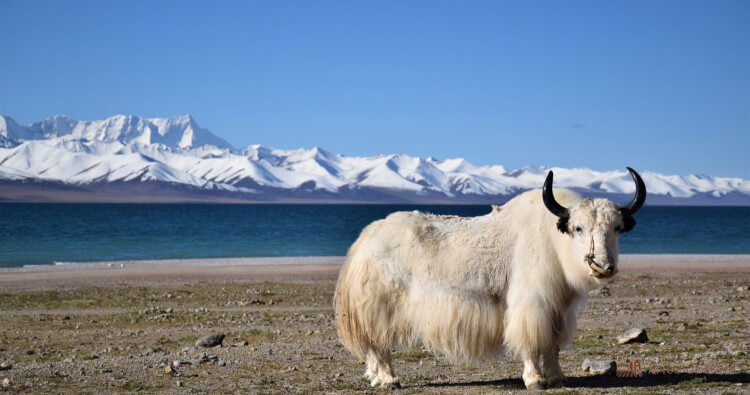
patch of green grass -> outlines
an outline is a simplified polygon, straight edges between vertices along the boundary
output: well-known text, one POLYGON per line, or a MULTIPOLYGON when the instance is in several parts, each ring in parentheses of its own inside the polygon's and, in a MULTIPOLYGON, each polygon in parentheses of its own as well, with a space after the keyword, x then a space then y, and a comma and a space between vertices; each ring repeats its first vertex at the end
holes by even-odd
POLYGON ((255 328, 249 330, 243 334, 239 335, 238 337, 248 342, 248 343, 268 341, 275 341, 278 337, 277 333, 262 330, 255 328))
POLYGON ((394 354, 394 358, 402 360, 409 362, 418 362, 423 359, 428 359, 433 357, 433 354, 427 351, 421 350, 413 350, 403 353, 398 353, 394 354))
POLYGON ((133 380, 126 380, 126 381, 117 385, 117 388, 127 391, 135 392, 138 391, 146 391, 154 389, 149 385, 145 383, 133 380))
POLYGON ((696 377, 694 378, 686 381, 682 381, 678 383, 678 387, 681 389, 689 389, 694 387, 699 384, 705 383, 707 378, 703 377, 696 377))

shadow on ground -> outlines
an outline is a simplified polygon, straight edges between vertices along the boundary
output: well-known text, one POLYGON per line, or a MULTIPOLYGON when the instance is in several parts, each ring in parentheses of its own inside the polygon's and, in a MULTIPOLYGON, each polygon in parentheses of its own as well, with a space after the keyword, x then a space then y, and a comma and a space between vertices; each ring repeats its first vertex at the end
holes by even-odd
MULTIPOLYGON (((615 388, 638 387, 652 387, 666 385, 678 385, 682 383, 727 383, 731 384, 742 383, 750 383, 750 374, 745 373, 729 374, 691 374, 687 373, 671 374, 651 374, 645 373, 639 377, 620 377, 599 375, 593 376, 568 377, 564 383, 564 388, 615 388)), ((480 381, 429 383, 407 387, 410 388, 468 387, 483 386, 495 386, 510 389, 524 389, 524 384, 520 378, 509 378, 500 380, 480 381)))

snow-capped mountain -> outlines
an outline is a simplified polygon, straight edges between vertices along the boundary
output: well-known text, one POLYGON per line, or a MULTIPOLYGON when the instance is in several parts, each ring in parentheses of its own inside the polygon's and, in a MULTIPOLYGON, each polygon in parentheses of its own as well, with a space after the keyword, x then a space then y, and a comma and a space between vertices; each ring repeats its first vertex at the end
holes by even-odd
MULTIPOLYGON (((255 145, 236 150, 226 141, 199 127, 191 116, 147 119, 131 116, 118 115, 101 121, 78 121, 60 115, 28 126, 19 125, 9 117, 0 115, 0 200, 116 200, 167 201, 190 200, 275 201, 342 201, 500 203, 520 192, 541 186, 549 168, 535 167, 509 170, 501 166, 476 166, 461 158, 440 160, 396 154, 365 157, 349 157, 319 149, 278 150, 255 145)), ((676 204, 750 204, 750 182, 737 178, 723 178, 704 175, 668 176, 646 171, 641 171, 649 191, 649 203, 676 204)), ((554 168, 556 186, 578 189, 589 195, 628 199, 635 186, 626 170, 600 172, 583 168, 554 168)))

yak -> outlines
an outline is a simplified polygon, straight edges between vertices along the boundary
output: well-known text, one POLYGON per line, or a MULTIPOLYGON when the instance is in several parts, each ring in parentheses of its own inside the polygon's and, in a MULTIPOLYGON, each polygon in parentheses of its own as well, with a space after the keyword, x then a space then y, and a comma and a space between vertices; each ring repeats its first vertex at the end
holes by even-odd
POLYGON ((591 289, 617 272, 619 236, 635 227, 633 215, 645 203, 646 186, 636 171, 627 167, 636 185, 635 196, 627 206, 621 207, 606 199, 584 199, 572 190, 553 190, 553 172, 549 171, 542 189, 523 193, 484 216, 466 217, 427 214, 419 212, 396 212, 367 226, 351 247, 340 271, 334 296, 335 322, 340 340, 347 349, 367 365, 365 375, 373 386, 400 388, 392 366, 391 351, 394 347, 413 345, 417 343, 455 363, 476 363, 508 354, 524 361, 523 382, 528 389, 538 389, 559 386, 565 378, 558 360, 560 348, 570 342, 576 330, 576 314, 591 289))

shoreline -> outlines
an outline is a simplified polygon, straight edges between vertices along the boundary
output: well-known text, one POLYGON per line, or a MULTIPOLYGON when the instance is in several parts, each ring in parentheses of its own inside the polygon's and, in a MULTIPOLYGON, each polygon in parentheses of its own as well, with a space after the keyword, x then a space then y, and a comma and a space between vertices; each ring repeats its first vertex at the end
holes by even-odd
MULTIPOLYGON (((11 273, 60 272, 70 271, 137 268, 214 267, 249 266, 257 266, 314 265, 329 264, 342 265, 345 260, 346 256, 296 256, 292 257, 249 257, 227 258, 196 258, 174 259, 132 260, 98 261, 92 262, 58 262, 53 264, 28 265, 17 267, 0 267, 0 275, 11 273)), ((619 264, 624 267, 639 266, 645 263, 666 264, 670 267, 678 263, 684 263, 692 266, 703 263, 711 265, 730 266, 739 266, 750 265, 750 254, 621 254, 619 264)))
MULTIPOLYGON (((232 258, 130 261, 80 263, 0 269, 0 291, 25 289, 29 290, 75 288, 79 287, 131 285, 149 287, 157 287, 170 284, 211 283, 241 283, 280 282, 284 283, 335 282, 345 257, 331 257, 257 258, 232 258)), ((750 255, 622 255, 619 266, 621 276, 655 274, 733 273, 744 274, 750 273, 750 255)))

